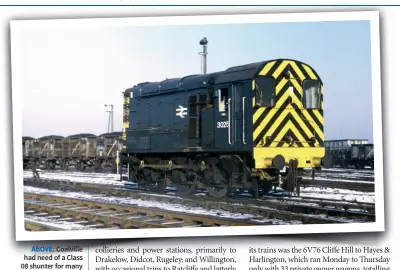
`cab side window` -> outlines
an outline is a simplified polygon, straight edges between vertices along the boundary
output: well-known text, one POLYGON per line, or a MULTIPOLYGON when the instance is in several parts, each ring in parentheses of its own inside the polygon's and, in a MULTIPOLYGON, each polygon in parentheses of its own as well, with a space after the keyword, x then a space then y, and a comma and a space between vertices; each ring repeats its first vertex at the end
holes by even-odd
POLYGON ((309 109, 320 109, 321 107, 321 91, 320 82, 316 80, 304 80, 303 85, 303 104, 304 108, 309 109))
POLYGON ((274 78, 270 77, 269 77, 260 76, 255 79, 255 89, 254 91, 256 92, 255 99, 256 106, 263 107, 274 107, 275 105, 275 94, 276 82, 274 78))
POLYGON ((227 105, 228 99, 228 88, 221 88, 223 89, 218 89, 218 102, 219 112, 223 112, 227 111, 227 109, 228 103, 227 105))

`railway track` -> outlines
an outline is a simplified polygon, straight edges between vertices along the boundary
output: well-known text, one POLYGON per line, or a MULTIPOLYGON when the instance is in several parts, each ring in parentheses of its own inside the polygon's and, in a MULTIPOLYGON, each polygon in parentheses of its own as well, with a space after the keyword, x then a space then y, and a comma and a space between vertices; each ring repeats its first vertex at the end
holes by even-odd
POLYGON ((375 182, 344 180, 321 180, 303 179, 301 185, 305 187, 310 186, 316 187, 335 188, 344 189, 363 192, 374 192, 375 190, 375 182))
POLYGON ((367 174, 372 175, 374 174, 374 170, 369 168, 361 169, 350 168, 344 169, 339 167, 335 167, 335 168, 328 169, 322 168, 321 171, 323 173, 352 173, 350 174, 357 173, 364 174, 369 175, 367 174))
POLYGON ((374 182, 375 180, 374 176, 358 175, 352 175, 334 174, 321 174, 315 179, 332 180, 340 180, 355 181, 359 181, 374 182))
MULTIPOLYGON (((353 178, 336 176, 332 177, 329 171, 322 171, 327 174, 326 178, 330 178, 331 180, 319 177, 313 181, 311 178, 303 178, 302 183, 301 181, 301 186, 305 187, 309 186, 310 187, 339 188, 363 192, 374 192, 375 188, 375 184, 373 179, 361 181, 361 179, 353 178), (336 178, 338 180, 332 180, 336 178)), ((93 178, 93 174, 99 174, 97 173, 90 173, 86 174, 79 175, 79 177, 86 178, 93 178)), ((115 181, 115 175, 111 176, 106 175, 105 177, 110 181, 115 181)), ((72 176, 77 174, 69 174, 64 176, 72 176)), ((52 176, 53 172, 48 175, 52 176)), ((58 174, 53 173, 58 177, 58 174)))
POLYGON ((24 185, 45 188, 55 190, 66 190, 76 192, 86 192, 100 194, 105 197, 115 196, 136 199, 146 201, 155 201, 173 204, 177 204, 194 207, 199 207, 210 210, 218 209, 235 213, 258 215, 262 217, 298 221, 304 224, 311 223, 343 223, 347 222, 344 218, 362 221, 375 221, 375 205, 371 203, 346 202, 337 200, 333 200, 310 198, 285 198, 268 197, 258 200, 246 197, 218 199, 206 196, 196 195, 189 196, 161 195, 140 190, 130 189, 124 186, 72 182, 53 180, 32 179, 24 179, 24 185), (328 217, 315 216, 317 215, 324 215, 328 217))
POLYGON ((26 218, 25 223, 25 230, 30 231, 55 231, 66 230, 66 229, 60 226, 58 226, 46 223, 36 221, 32 220, 27 220, 26 218))
MULTIPOLYGON (((166 228, 189 227, 242 226, 260 225, 267 225, 270 223, 262 223, 250 220, 242 220, 212 216, 172 211, 150 208, 139 207, 131 205, 124 205, 112 203, 102 202, 94 200, 71 198, 59 196, 30 193, 24 193, 24 204, 26 211, 35 211, 34 213, 38 214, 45 213, 40 217, 47 216, 54 217, 69 218, 76 222, 83 222, 90 226, 103 229, 108 228, 130 229, 147 228, 166 228)), ((57 230, 57 225, 44 225, 40 226, 38 222, 30 221, 28 213, 28 218, 25 226, 32 229, 38 229, 42 230, 46 227, 52 230, 57 230)))
POLYGON ((356 181, 369 181, 373 182, 375 179, 375 175, 373 170, 369 171, 351 170, 323 170, 316 176, 320 179, 322 178, 329 179, 347 180, 356 181))

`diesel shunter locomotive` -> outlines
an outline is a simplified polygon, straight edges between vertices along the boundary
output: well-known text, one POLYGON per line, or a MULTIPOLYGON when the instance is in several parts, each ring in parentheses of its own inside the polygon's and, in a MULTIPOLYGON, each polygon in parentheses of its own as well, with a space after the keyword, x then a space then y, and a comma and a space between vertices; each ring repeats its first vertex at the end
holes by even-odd
POLYGON ((166 185, 176 186, 181 193, 192 194, 199 189, 206 189, 211 196, 221 198, 229 195, 233 189, 248 189, 254 197, 275 187, 279 187, 290 192, 299 191, 299 183, 306 174, 312 176, 323 167, 332 168, 332 157, 325 155, 324 140, 323 94, 323 83, 317 72, 310 66, 300 61, 287 59, 277 59, 228 68, 224 71, 200 75, 192 75, 181 78, 167 79, 160 82, 144 82, 124 91, 123 131, 122 135, 123 145, 121 161, 128 165, 130 180, 154 191, 164 191, 166 185))

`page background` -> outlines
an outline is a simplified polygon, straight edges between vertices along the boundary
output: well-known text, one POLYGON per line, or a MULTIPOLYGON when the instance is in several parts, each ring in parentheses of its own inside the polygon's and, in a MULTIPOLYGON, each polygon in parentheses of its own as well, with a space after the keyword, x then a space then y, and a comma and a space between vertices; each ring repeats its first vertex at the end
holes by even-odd
MULTIPOLYGON (((1 249, 2 265, 10 269, 18 269, 24 252, 29 251, 33 243, 16 243, 15 238, 13 168, 11 86, 9 28, 9 19, 52 18, 108 17, 160 15, 195 15, 263 13, 292 12, 380 10, 382 97, 384 168, 384 176, 386 229, 385 233, 314 234, 308 235, 256 236, 230 237, 203 237, 174 239, 130 240, 102 240, 74 241, 73 243, 98 246, 108 243, 113 245, 126 244, 139 245, 143 243, 168 245, 169 241, 175 245, 195 243, 199 245, 203 245, 219 243, 246 250, 249 245, 255 244, 273 246, 275 244, 291 246, 295 244, 359 244, 383 246, 390 246, 392 250, 392 258, 391 265, 396 265, 399 260, 395 255, 400 251, 396 244, 399 234, 396 228, 399 219, 397 213, 398 197, 397 190, 399 186, 396 173, 396 169, 399 160, 396 149, 400 149, 397 139, 399 107, 396 101, 400 98, 398 91, 397 75, 400 43, 400 34, 397 27, 400 23, 400 7, 307 7, 303 8, 295 7, 279 8, 275 7, 133 7, 4 7, 0 9, 1 34, 0 51, 5 61, 0 65, 2 89, 1 107, 4 111, 1 115, 2 131, 7 136, 0 136, 1 153, 0 158, 2 180, 1 197, 3 208, 3 216, 1 226, 3 233, 1 249)), ((247 260, 247 253, 242 253, 243 260, 247 260)), ((48 244, 49 242, 39 244, 48 244)), ((57 241, 61 243, 66 241, 57 241)))

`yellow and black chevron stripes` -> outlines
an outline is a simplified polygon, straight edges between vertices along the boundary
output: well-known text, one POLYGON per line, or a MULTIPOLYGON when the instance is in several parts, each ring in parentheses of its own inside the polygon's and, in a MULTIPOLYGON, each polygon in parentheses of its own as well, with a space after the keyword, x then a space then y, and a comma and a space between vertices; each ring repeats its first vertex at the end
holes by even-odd
POLYGON ((253 137, 254 145, 262 144, 264 146, 283 146, 282 142, 285 141, 285 137, 288 136, 292 137, 295 143, 293 146, 317 146, 310 140, 313 136, 321 147, 324 139, 323 133, 314 131, 317 130, 323 130, 323 126, 318 125, 317 129, 311 122, 306 120, 301 109, 294 108, 289 104, 285 108, 277 109, 265 109, 255 123, 254 122, 253 137), (286 125, 290 125, 291 128, 284 133, 282 131, 287 129, 286 125))
POLYGON ((125 128, 129 128, 129 106, 130 104, 129 93, 124 95, 123 115, 123 127, 125 128), (127 95, 129 96, 126 96, 127 95))
MULTIPOLYGON (((302 63, 291 60, 285 60, 282 59, 269 62, 261 69, 258 75, 272 77, 276 79, 275 105, 273 108, 255 107, 255 90, 253 93, 253 142, 255 146, 259 145, 271 147, 310 147, 323 146, 324 138, 324 131, 323 107, 319 109, 304 109, 302 103, 302 97, 303 93, 302 84, 303 80, 307 79, 320 80, 317 74, 308 66, 302 63), (289 144, 285 139, 289 136, 293 139, 293 143, 289 144), (287 79, 284 75, 287 71, 290 77, 287 79), (311 139, 315 137, 315 141, 311 139)), ((255 83, 253 80, 253 90, 255 89, 255 83)), ((321 101, 323 94, 321 90, 321 101)))
POLYGON ((125 92, 124 95, 123 112, 123 127, 122 140, 126 140, 126 129, 130 128, 129 127, 129 116, 130 104, 130 100, 129 96, 130 94, 129 92, 125 92))

